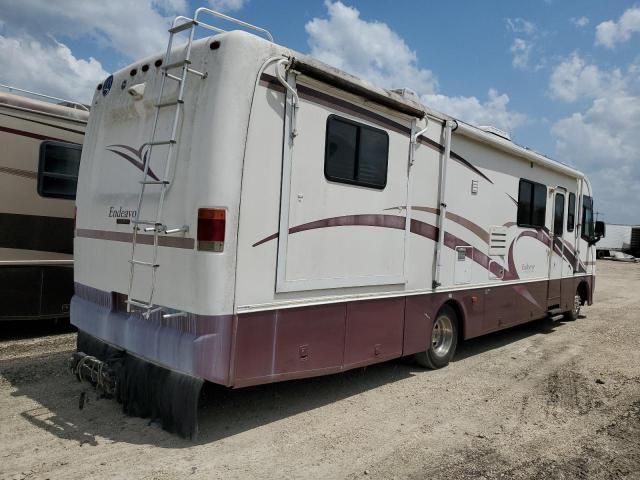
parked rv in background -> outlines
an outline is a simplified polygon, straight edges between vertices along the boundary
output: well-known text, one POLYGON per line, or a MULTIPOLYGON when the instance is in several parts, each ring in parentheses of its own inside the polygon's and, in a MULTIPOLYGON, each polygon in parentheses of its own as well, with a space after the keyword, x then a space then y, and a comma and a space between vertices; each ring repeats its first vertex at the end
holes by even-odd
POLYGON ((0 320, 44 319, 68 317, 70 300, 73 292, 73 255, 74 203, 82 143, 89 114, 87 106, 72 102, 0 85, 0 191, 0 320))
POLYGON ((611 257, 613 252, 620 252, 632 255, 636 257, 640 257, 640 226, 613 224, 606 224, 606 236, 597 243, 597 258, 611 257))

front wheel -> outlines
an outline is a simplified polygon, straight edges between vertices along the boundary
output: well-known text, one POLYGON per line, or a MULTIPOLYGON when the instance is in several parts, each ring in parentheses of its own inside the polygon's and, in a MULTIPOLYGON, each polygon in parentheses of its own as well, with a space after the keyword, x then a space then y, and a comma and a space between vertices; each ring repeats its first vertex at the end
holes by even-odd
POLYGON ((431 342, 428 349, 424 352, 417 353, 414 358, 418 364, 426 368, 433 369, 438 369, 447 366, 454 355, 457 346, 458 334, 458 319, 454 310, 448 306, 444 306, 438 313, 432 325, 431 342))

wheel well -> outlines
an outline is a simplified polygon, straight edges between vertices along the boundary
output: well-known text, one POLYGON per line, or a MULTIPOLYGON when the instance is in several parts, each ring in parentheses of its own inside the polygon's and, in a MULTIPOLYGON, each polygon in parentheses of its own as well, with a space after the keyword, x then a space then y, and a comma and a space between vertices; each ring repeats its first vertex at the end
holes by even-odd
POLYGON ((444 306, 448 306, 453 309, 456 315, 458 330, 458 340, 464 340, 464 333, 465 327, 464 316, 464 312, 461 306, 457 301, 453 300, 449 300, 443 304, 440 308, 443 308, 444 306))
POLYGON ((581 298, 581 302, 583 305, 587 303, 588 303, 589 297, 589 290, 587 282, 583 281, 581 281, 577 289, 577 293, 580 297, 581 298))

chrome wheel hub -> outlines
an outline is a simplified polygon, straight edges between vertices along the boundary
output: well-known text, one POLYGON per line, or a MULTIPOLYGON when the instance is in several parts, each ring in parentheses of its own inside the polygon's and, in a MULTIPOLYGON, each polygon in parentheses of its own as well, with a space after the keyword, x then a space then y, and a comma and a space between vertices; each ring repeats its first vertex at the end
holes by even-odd
POLYGON ((453 343, 453 324, 451 319, 448 316, 444 315, 437 318, 432 327, 432 335, 431 339, 432 345, 432 350, 434 354, 440 357, 446 356, 449 352, 453 343))
POLYGON ((576 317, 579 315, 581 308, 581 298, 579 295, 575 295, 574 300, 574 307, 573 311, 576 317))

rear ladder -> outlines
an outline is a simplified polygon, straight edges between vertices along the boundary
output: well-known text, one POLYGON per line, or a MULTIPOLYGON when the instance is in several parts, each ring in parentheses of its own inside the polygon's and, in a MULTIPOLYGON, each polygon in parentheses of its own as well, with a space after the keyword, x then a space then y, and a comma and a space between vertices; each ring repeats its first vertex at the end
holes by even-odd
MULTIPOLYGON (((143 173, 135 218, 132 222, 133 230, 130 260, 130 277, 126 303, 128 313, 135 308, 142 311, 143 317, 148 318, 152 314, 163 309, 154 305, 153 300, 157 276, 159 239, 161 234, 169 235, 189 232, 188 224, 180 227, 169 228, 162 221, 163 208, 167 191, 171 184, 170 175, 175 152, 178 142, 178 129, 180 117, 183 113, 185 86, 188 75, 193 74, 204 80, 208 74, 191 68, 191 58, 192 46, 197 26, 219 33, 227 31, 198 21, 200 14, 207 14, 258 32, 273 42, 273 36, 266 30, 212 10, 200 7, 195 13, 193 19, 181 16, 176 17, 169 31, 169 40, 162 67, 163 72, 160 89, 155 107, 156 111, 150 141, 143 146, 148 147, 143 173), (148 300, 132 299, 136 271, 136 267, 150 269, 151 281, 148 300), (157 180, 149 180, 149 173, 154 146, 167 146, 166 162, 163 177, 157 180), (165 139, 156 139, 156 134, 160 110, 166 108, 175 108, 170 137, 165 139), (141 216, 147 186, 158 187, 160 191, 153 218, 145 220, 141 216), (153 233, 153 247, 151 260, 144 260, 136 256, 136 248, 140 231, 153 233), (188 40, 185 51, 185 57, 181 60, 169 63, 175 34, 189 30, 188 40), (179 86, 177 100, 169 102, 162 102, 167 79, 178 82, 179 86), (178 68, 182 69, 180 75, 173 75, 170 71, 178 68)), ((164 318, 186 316, 186 312, 175 312, 162 315, 164 318)))

